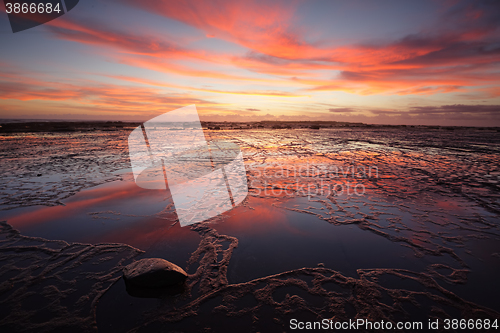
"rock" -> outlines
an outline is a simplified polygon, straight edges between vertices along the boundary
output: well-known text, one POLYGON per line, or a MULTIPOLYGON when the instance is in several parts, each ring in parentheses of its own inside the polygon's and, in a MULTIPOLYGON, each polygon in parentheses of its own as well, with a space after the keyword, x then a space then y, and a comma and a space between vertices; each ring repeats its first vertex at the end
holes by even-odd
POLYGON ((185 283, 181 283, 171 286, 161 287, 155 288, 147 287, 141 287, 134 285, 130 283, 126 283, 126 290, 129 295, 133 297, 142 298, 151 298, 164 299, 167 297, 178 295, 184 293, 186 290, 187 286, 185 283))
POLYGON ((185 281, 187 277, 187 273, 183 269, 172 263, 166 260, 158 258, 150 258, 139 260, 125 267, 123 271, 125 282, 136 286, 148 288, 158 288, 176 285, 185 281))

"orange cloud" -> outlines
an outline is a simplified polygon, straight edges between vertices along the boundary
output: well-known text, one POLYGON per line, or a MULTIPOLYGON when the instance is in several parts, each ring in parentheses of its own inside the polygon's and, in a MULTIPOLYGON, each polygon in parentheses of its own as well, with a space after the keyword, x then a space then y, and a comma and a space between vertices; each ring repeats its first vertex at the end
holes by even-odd
POLYGON ((260 96, 277 97, 306 97, 303 95, 299 95, 287 92, 266 90, 266 91, 251 90, 245 91, 228 91, 212 89, 178 85, 161 82, 134 77, 124 76, 107 76, 115 79, 138 83, 147 85, 165 87, 187 90, 194 91, 198 91, 221 94, 246 95, 260 96))
MULTIPOLYGON (((0 99, 53 102, 61 109, 69 105, 74 109, 83 108, 105 110, 110 113, 124 112, 134 114, 195 103, 205 107, 206 112, 230 114, 241 107, 215 102, 218 95, 277 97, 325 96, 319 92, 338 91, 361 95, 377 94, 396 95, 429 95, 455 92, 454 96, 466 99, 495 98, 500 97, 498 73, 500 58, 498 27, 499 12, 488 9, 489 4, 475 3, 443 11, 441 22, 396 40, 380 40, 370 44, 353 42, 343 45, 336 45, 333 40, 313 44, 305 35, 305 28, 297 25, 299 15, 296 1, 266 1, 220 0, 211 2, 188 0, 169 2, 150 0, 116 0, 165 18, 177 20, 201 31, 200 35, 212 39, 203 42, 216 42, 220 40, 236 46, 237 50, 205 48, 201 44, 179 43, 161 33, 144 31, 133 27, 117 29, 99 21, 80 21, 73 15, 48 22, 49 31, 58 38, 94 47, 94 52, 118 63, 167 74, 169 78, 161 82, 138 77, 110 75, 104 71, 97 75, 137 83, 133 86, 78 80, 62 80, 44 75, 8 72, 9 64, 1 64, 0 99), (196 98, 196 92, 203 93, 204 98, 196 98), (232 88, 226 90, 217 84, 232 88)), ((289 105, 280 106, 291 113, 289 105)), ((296 107, 303 99, 295 99, 296 107)), ((180 36, 174 40, 182 40, 182 30, 180 36)))
POLYGON ((228 40, 265 54, 269 54, 286 58, 294 58, 298 53, 302 54, 307 53, 310 57, 318 50, 301 41, 298 35, 290 30, 290 22, 294 16, 298 1, 289 1, 281 0, 272 2, 264 1, 227 0, 223 1, 193 1, 183 0, 172 2, 165 2, 149 0, 139 2, 130 0, 123 0, 127 4, 144 9, 150 12, 180 21, 200 29, 209 35, 228 40))
POLYGON ((498 49, 487 50, 490 37, 499 38, 496 34, 496 12, 482 7, 481 3, 452 8, 443 14, 443 23, 398 40, 369 45, 354 45, 321 47, 306 42, 302 35, 303 29, 293 24, 298 2, 277 1, 273 2, 233 0, 210 2, 183 0, 170 3, 148 0, 141 1, 123 0, 123 2, 155 14, 177 20, 202 30, 207 35, 214 36, 235 43, 248 49, 247 55, 234 55, 231 59, 232 64, 255 72, 284 77, 283 86, 299 83, 307 84, 315 80, 326 82, 304 88, 310 91, 340 90, 361 94, 433 94, 460 90, 462 86, 476 86, 499 81, 490 69, 496 68, 500 57, 498 49), (329 80, 319 78, 331 72, 329 80))
POLYGON ((88 81, 62 82, 30 78, 26 73, 19 73, 9 72, 8 80, 0 79, 0 99, 7 100, 66 102, 71 102, 70 109, 84 107, 89 113, 102 111, 110 113, 126 113, 139 115, 145 112, 149 113, 160 112, 160 110, 170 109, 185 105, 194 104, 211 108, 218 105, 218 103, 194 97, 188 94, 179 94, 171 93, 167 95, 160 89, 127 86, 88 81))

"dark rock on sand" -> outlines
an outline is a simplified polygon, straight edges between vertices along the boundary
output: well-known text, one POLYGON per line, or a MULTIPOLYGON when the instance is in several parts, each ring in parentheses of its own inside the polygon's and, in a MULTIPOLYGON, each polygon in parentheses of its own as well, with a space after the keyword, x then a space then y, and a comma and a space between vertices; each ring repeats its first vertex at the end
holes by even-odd
POLYGON ((145 259, 139 260, 125 267, 123 270, 125 282, 132 285, 148 288, 158 288, 172 286, 176 285, 185 281, 187 277, 187 273, 183 269, 172 263, 166 260, 158 258, 149 258, 145 259))

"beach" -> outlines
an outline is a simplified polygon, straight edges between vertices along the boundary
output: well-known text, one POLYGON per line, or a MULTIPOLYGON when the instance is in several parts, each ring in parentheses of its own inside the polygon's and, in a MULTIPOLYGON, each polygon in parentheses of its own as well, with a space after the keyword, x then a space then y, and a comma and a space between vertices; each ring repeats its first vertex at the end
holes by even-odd
POLYGON ((32 123, 1 126, 0 134, 2 161, 0 168, 0 277, 0 328, 10 331, 55 331, 144 332, 168 331, 183 332, 226 332, 237 326, 241 332, 291 331, 290 322, 340 322, 359 319, 395 323, 440 321, 442 326, 446 319, 500 320, 500 289, 496 287, 500 274, 500 129, 496 128, 425 126, 376 126, 330 122, 203 123, 206 140, 223 140, 237 144, 242 151, 249 193, 241 205, 208 220, 181 228, 169 191, 142 189, 135 184, 128 153, 127 137, 138 124, 122 122, 43 124, 32 123), (184 287, 174 293, 167 290, 136 291, 128 289, 122 278, 122 268, 141 258, 163 258, 183 268, 189 274, 184 287))

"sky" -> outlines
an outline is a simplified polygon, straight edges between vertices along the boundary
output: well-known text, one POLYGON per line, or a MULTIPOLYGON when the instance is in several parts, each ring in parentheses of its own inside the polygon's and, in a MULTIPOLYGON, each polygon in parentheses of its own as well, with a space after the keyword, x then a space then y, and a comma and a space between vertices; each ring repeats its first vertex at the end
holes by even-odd
POLYGON ((48 119, 145 121, 160 114, 195 103, 202 121, 251 121, 272 120, 295 121, 343 121, 379 124, 466 126, 500 126, 500 1, 301 1, 181 0, 171 1, 149 0, 81 0, 76 7, 64 15, 47 23, 28 30, 12 33, 3 2, 0 7, 0 119, 48 119))

